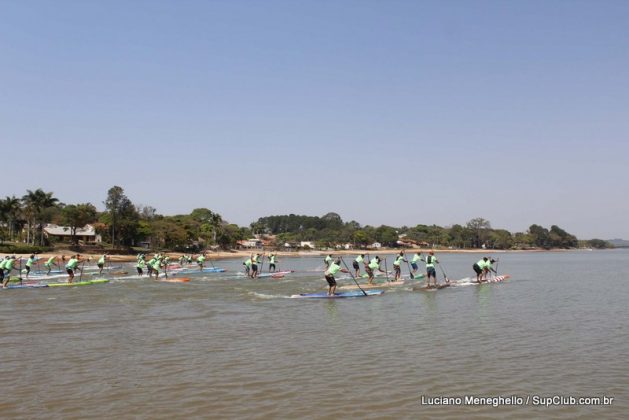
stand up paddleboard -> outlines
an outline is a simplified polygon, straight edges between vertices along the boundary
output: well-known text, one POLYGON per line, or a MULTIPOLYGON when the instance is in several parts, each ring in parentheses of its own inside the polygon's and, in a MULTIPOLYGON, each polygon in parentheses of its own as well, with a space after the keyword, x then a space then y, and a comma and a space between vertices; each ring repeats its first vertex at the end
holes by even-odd
POLYGON ((328 292, 307 293, 295 295, 292 295, 291 298, 321 298, 326 299, 346 298, 363 297, 381 295, 385 292, 382 290, 366 290, 364 294, 362 291, 358 291, 338 292, 331 296, 326 293, 328 292))

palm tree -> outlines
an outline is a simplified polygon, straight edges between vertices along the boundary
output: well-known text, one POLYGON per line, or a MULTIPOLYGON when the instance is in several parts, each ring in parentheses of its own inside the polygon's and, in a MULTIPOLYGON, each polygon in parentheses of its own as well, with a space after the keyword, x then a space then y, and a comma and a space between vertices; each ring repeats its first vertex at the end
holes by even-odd
POLYGON ((16 223, 20 214, 21 210, 20 200, 14 196, 11 197, 7 196, 4 200, 0 200, 0 220, 4 221, 7 225, 9 233, 9 240, 13 242, 14 236, 16 223))
MULTIPOLYGON (((22 201, 24 205, 24 212, 28 225, 27 238, 27 242, 31 242, 31 233, 36 226, 40 232, 40 244, 43 244, 43 225, 46 221, 47 215, 45 214, 45 210, 56 206, 59 202, 58 198, 53 197, 52 192, 45 192, 40 188, 35 191, 27 190, 27 194, 22 197, 22 201)), ((32 244, 35 244, 35 235, 33 231, 32 244)))

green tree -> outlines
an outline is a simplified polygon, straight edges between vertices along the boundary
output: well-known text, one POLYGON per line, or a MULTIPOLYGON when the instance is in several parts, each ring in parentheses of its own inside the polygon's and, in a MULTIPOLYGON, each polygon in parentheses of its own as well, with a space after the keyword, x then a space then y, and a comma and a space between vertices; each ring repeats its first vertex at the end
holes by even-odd
POLYGON ((21 206, 21 201, 17 197, 13 196, 6 196, 6 198, 0 201, 0 220, 6 224, 8 232, 8 237, 10 241, 14 240, 15 233, 18 229, 18 223, 20 214, 22 209, 21 206))
POLYGON ((134 243, 140 217, 135 207, 124 193, 124 191, 120 186, 115 186, 109 189, 106 200, 104 203, 108 212, 101 220, 109 225, 111 229, 111 233, 112 249, 119 243, 129 246, 134 243))
POLYGON ((479 217, 472 219, 467 223, 466 227, 471 230, 474 234, 473 247, 480 248, 486 242, 489 236, 489 231, 491 228, 490 222, 487 220, 479 217))
POLYGON ((78 244, 76 233, 77 229, 95 221, 96 220, 97 210, 91 203, 84 203, 86 204, 70 205, 65 206, 61 211, 61 220, 63 225, 69 227, 73 244, 78 244))
POLYGON ((27 243, 35 244, 36 235, 36 231, 40 233, 39 240, 40 245, 43 245, 43 226, 50 218, 49 208, 54 207, 59 203, 58 199, 54 197, 52 192, 45 192, 40 188, 34 191, 27 190, 27 194, 22 197, 23 206, 28 226, 27 237, 27 243))

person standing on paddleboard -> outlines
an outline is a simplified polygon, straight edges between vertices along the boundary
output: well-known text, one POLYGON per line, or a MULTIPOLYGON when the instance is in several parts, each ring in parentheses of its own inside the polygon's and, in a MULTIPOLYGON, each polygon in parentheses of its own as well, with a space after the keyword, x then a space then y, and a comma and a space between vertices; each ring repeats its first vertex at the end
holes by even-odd
POLYGON ((334 296, 337 285, 334 275, 340 271, 345 273, 349 273, 348 270, 341 268, 341 260, 337 259, 336 261, 332 262, 325 272, 324 275, 329 287, 328 288, 328 296, 334 296))
POLYGON ((97 266, 99 269, 99 276, 101 275, 104 268, 107 257, 107 252, 105 252, 99 259, 97 262, 97 266))
POLYGON ((204 263, 206 259, 206 254, 204 253, 197 258, 197 262, 200 271, 203 271, 204 267, 204 263))
POLYGON ((259 257, 260 257, 258 253, 254 253, 256 254, 252 254, 251 261, 251 277, 252 279, 257 277, 258 273, 258 269, 259 257))
POLYGON ((416 252, 411 261, 412 273, 415 274, 418 270, 418 262, 423 260, 421 256, 421 252, 416 252))
POLYGON ((144 256, 141 256, 143 257, 139 258, 136 266, 137 272, 139 276, 143 276, 143 269, 146 265, 146 263, 144 259, 144 256))
POLYGON ((385 271, 380 268, 381 259, 377 256, 373 257, 375 258, 372 258, 368 265, 365 266, 366 271, 368 275, 368 283, 369 285, 373 284, 375 270, 377 270, 384 273, 385 271))
POLYGON ((55 261, 56 261, 56 256, 51 256, 44 265, 48 270, 46 274, 47 275, 49 275, 52 270, 53 263, 55 265, 57 265, 55 261))
POLYGON ((497 272, 493 267, 493 263, 497 262, 496 261, 495 259, 491 258, 488 259, 490 260, 486 263, 485 276, 485 280, 488 281, 487 276, 489 272, 494 272, 492 273, 497 274, 497 272))
POLYGON ((243 262, 243 264, 246 276, 249 277, 251 276, 251 270, 252 262, 252 258, 249 258, 243 262))
POLYGON ((325 258, 324 260, 325 268, 327 269, 333 261, 332 254, 328 254, 325 258))
POLYGON ((271 253, 268 258, 269 258, 269 272, 275 272, 276 270, 276 266, 277 258, 275 254, 273 253, 271 253))
POLYGON ((400 281, 401 277, 401 263, 404 262, 408 262, 404 257, 404 253, 402 250, 396 258, 393 264, 395 273, 395 277, 394 281, 400 281))
POLYGON ((72 283, 75 275, 75 271, 76 271, 81 258, 80 254, 77 254, 72 256, 66 265, 65 268, 69 276, 68 281, 68 283, 72 283))
POLYGON ((488 263, 488 259, 487 257, 483 257, 482 259, 477 262, 473 265, 473 268, 476 274, 476 279, 477 283, 481 283, 483 279, 484 273, 486 273, 486 268, 488 263))
POLYGON ((360 255, 356 257, 352 264, 355 271, 355 277, 360 277, 360 263, 364 263, 364 260, 365 254, 360 254, 360 255))
POLYGON ((3 288, 7 288, 8 283, 10 280, 11 272, 14 268, 15 261, 16 257, 14 256, 10 256, 12 257, 7 256, 3 263, 2 269, 1 267, 0 270, 3 271, 4 279, 2 286, 3 288))
POLYGON ((32 264, 38 259, 36 259, 34 254, 31 254, 27 261, 25 265, 26 269, 26 279, 28 279, 29 274, 31 270, 32 264))
POLYGON ((427 287, 430 288, 431 284, 430 280, 433 279, 434 283, 434 287, 437 287, 437 280, 436 275, 435 264, 439 263, 436 257, 434 257, 434 252, 431 250, 425 260, 426 266, 426 274, 427 278, 426 283, 427 287))

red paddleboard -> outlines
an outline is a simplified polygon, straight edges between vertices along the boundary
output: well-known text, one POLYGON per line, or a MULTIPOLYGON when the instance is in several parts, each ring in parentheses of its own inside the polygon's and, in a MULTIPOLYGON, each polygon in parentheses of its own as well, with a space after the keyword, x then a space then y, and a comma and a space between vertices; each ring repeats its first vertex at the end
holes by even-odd
POLYGON ((159 279, 160 281, 165 282, 180 283, 187 282, 191 281, 189 277, 181 277, 179 278, 165 278, 159 279))

